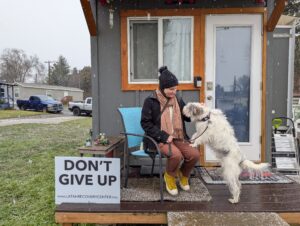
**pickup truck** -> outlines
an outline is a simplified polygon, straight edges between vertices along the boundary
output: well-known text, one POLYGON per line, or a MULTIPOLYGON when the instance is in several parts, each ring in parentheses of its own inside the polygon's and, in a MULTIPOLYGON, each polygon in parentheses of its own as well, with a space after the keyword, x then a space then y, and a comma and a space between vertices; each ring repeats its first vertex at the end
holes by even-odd
POLYGON ((63 110, 63 106, 60 102, 55 100, 51 97, 44 95, 36 95, 34 96, 30 96, 29 100, 17 100, 17 105, 19 109, 24 110, 28 110, 26 109, 32 110, 48 112, 52 112, 59 113, 63 110))
POLYGON ((92 113, 92 97, 88 97, 84 100, 86 101, 82 101, 70 102, 68 104, 68 109, 72 112, 74 116, 80 116, 82 112, 83 113, 84 113, 88 116, 90 116, 92 113))

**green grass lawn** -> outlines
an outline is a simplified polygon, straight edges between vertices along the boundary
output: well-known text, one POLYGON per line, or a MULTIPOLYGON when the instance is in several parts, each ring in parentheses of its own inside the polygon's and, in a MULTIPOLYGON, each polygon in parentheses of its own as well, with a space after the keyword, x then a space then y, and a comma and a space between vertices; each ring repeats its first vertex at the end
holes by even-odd
POLYGON ((30 116, 45 114, 47 114, 47 113, 31 111, 15 110, 0 110, 0 119, 16 118, 20 118, 30 116))
POLYGON ((83 118, 81 119, 67 122, 56 125, 26 124, 16 125, 12 126, 0 127, 0 219, 0 225, 55 225, 54 216, 55 205, 54 198, 54 156, 78 156, 77 147, 82 146, 92 125, 91 118, 83 118))

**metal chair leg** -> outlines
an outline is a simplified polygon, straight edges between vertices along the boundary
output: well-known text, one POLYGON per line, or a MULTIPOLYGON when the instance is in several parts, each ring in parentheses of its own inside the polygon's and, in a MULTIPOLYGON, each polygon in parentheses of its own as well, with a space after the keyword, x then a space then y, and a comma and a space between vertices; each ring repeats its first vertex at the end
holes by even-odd
POLYGON ((162 169, 162 159, 160 154, 159 157, 159 161, 160 175, 160 195, 161 197, 160 202, 163 203, 163 184, 162 169))
POLYGON ((128 182, 129 166, 129 160, 128 147, 125 147, 124 157, 124 161, 125 165, 124 163, 125 177, 125 183, 124 187, 127 188, 128 182))
POLYGON ((151 173, 151 177, 153 177, 154 168, 155 162, 155 155, 152 159, 152 166, 151 173))

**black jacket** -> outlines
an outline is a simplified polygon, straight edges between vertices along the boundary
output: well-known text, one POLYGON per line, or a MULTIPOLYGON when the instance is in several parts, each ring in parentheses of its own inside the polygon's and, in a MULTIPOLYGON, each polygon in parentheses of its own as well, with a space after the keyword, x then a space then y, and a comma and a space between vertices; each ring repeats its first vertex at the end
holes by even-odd
MULTIPOLYGON (((159 143, 166 143, 167 140, 170 135, 166 132, 162 130, 161 129, 161 125, 160 112, 161 112, 159 99, 158 100, 155 92, 145 99, 144 104, 142 109, 141 124, 141 125, 145 132, 145 134, 151 137, 156 141, 159 143)), ((176 96, 181 112, 182 118, 183 132, 184 138, 188 140, 189 138, 187 135, 184 121, 190 121, 190 118, 187 117, 182 114, 182 110, 185 105, 184 101, 180 98, 176 96)), ((144 139, 144 145, 145 149, 149 148, 150 149, 155 149, 155 147, 149 139, 144 139)))

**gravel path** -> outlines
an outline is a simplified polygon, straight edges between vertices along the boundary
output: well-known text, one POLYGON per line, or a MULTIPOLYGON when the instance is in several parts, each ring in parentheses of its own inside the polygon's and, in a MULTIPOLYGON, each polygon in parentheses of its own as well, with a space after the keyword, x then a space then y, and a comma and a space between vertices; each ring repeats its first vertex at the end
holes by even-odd
POLYGON ((22 118, 4 119, 0 120, 0 126, 6 126, 18 124, 31 123, 50 124, 58 124, 62 122, 73 120, 77 120, 82 118, 83 117, 67 116, 59 116, 55 117, 51 116, 53 117, 49 117, 43 118, 45 117, 33 118, 22 118))

